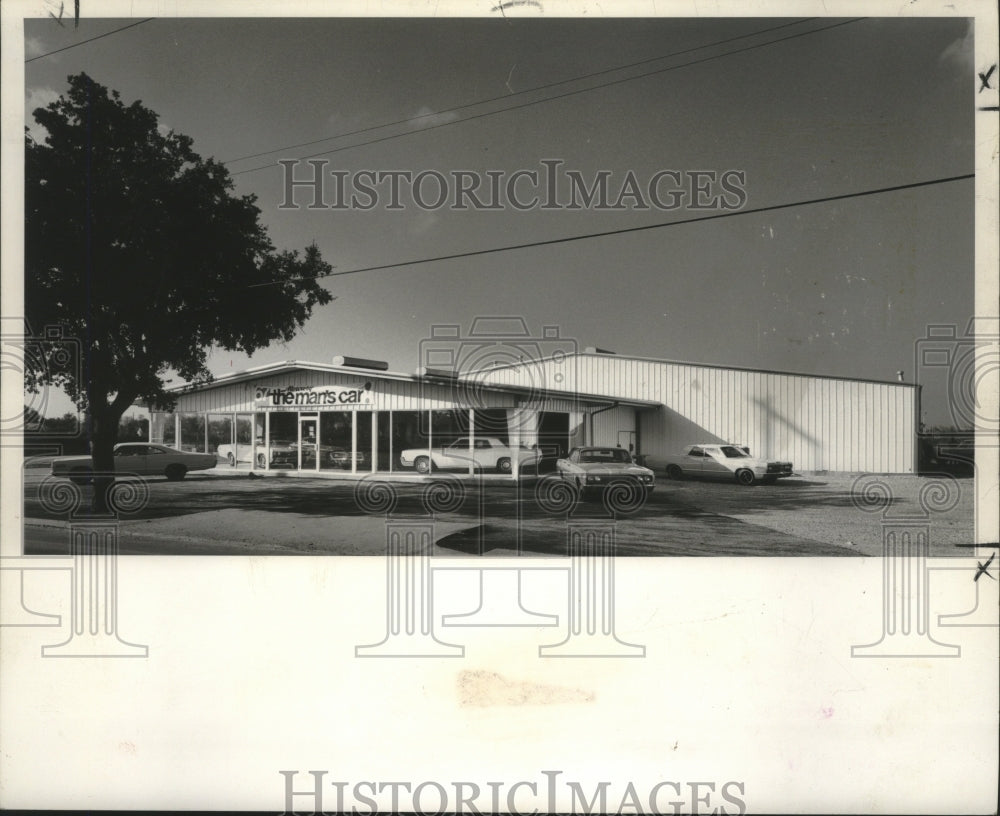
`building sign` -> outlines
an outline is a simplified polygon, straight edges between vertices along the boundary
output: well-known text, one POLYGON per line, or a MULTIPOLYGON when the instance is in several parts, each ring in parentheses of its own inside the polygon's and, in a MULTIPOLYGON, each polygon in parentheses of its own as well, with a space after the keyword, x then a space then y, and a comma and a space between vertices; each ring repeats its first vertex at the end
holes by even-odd
POLYGON ((352 386, 325 385, 321 386, 255 386, 254 401, 256 408, 291 409, 304 408, 308 409, 349 410, 364 406, 370 406, 373 402, 372 382, 367 382, 362 385, 352 386))

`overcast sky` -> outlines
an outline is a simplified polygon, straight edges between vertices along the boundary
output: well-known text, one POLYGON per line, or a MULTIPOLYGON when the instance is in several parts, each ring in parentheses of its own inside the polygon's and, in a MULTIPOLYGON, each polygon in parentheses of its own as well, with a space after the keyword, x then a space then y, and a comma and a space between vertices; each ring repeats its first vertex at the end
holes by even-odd
MULTIPOLYGON (((972 30, 964 19, 868 19, 828 28, 841 20, 820 19, 778 29, 794 19, 480 20, 155 20, 25 65, 27 110, 51 101, 66 88, 66 75, 81 72, 158 112, 162 125, 193 137, 197 152, 222 160, 275 151, 232 163, 238 192, 257 194, 264 222, 278 248, 301 248, 314 240, 338 272, 498 247, 676 221, 707 214, 689 209, 425 211, 407 201, 401 210, 282 210, 282 170, 274 163, 399 134, 403 136, 328 154, 331 170, 486 172, 542 171, 541 160, 555 159, 587 178, 607 169, 615 193, 630 170, 643 185, 659 170, 745 172, 746 210, 973 173, 972 30), (496 97, 510 97, 431 118, 303 147, 290 146, 496 97), (463 122, 465 118, 653 71, 652 75, 463 122), (527 90, 641 62, 634 67, 525 94, 527 90)), ((210 362, 215 375, 282 359, 328 361, 337 353, 387 360, 393 370, 412 372, 419 364, 419 343, 436 323, 468 325, 476 315, 522 315, 533 330, 552 324, 579 343, 639 356, 889 380, 901 369, 914 382, 914 344, 930 324, 966 324, 973 312, 973 181, 969 179, 901 191, 566 243, 330 278, 324 283, 338 299, 318 310, 297 339, 253 356, 216 352, 210 362)), ((135 22, 128 20, 82 21, 79 30, 40 20, 25 22, 27 59, 135 22)), ((948 422, 943 393, 928 381, 924 417, 932 423, 948 422)))

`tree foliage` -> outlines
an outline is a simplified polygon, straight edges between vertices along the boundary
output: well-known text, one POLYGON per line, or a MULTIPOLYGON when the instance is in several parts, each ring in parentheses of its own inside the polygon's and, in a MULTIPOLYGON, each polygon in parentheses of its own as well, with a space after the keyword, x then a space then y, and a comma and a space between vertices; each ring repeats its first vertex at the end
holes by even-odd
POLYGON ((82 73, 69 78, 69 90, 54 103, 34 111, 34 118, 48 133, 43 141, 26 138, 25 311, 31 327, 57 326, 81 344, 82 366, 34 371, 28 388, 59 385, 90 417, 96 469, 99 446, 109 459, 120 416, 138 398, 154 406, 170 407, 173 398, 165 390, 167 373, 172 370, 189 383, 210 380, 206 357, 213 346, 252 353, 277 340, 290 341, 316 308, 333 298, 316 280, 332 270, 314 245, 301 252, 276 250, 262 224, 254 196, 236 194, 227 168, 192 151, 192 138, 159 127, 157 115, 137 101, 126 105, 119 96, 82 73))

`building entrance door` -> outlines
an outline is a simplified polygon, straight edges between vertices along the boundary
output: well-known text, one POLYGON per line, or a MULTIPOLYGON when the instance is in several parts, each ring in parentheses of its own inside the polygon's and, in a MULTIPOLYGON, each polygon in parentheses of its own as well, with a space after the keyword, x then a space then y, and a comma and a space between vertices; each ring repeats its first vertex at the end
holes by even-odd
POLYGON ((318 415, 300 415, 299 422, 298 466, 299 470, 317 470, 319 461, 318 420, 318 415))

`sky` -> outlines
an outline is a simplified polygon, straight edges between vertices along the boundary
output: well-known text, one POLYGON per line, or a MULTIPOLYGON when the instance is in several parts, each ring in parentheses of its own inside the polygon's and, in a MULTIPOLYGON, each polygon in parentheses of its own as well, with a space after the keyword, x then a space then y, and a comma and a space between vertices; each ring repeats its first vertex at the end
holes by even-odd
MULTIPOLYGON (((79 71, 158 112, 161 127, 190 135, 197 153, 228 162, 238 193, 257 195, 262 221, 279 249, 300 249, 314 241, 338 273, 398 263, 397 268, 339 275, 323 281, 337 300, 318 309, 294 341, 247 355, 216 349, 209 362, 215 376, 283 359, 329 361, 338 354, 385 360, 393 371, 415 371, 421 342, 438 323, 468 327, 476 316, 521 315, 533 333, 557 325, 563 338, 628 355, 849 377, 924 382, 924 421, 947 425, 949 416, 940 377, 916 370, 916 344, 931 324, 956 324, 960 334, 974 311, 974 181, 970 179, 763 212, 747 211, 969 174, 975 170, 972 26, 966 19, 663 19, 156 19, 56 54, 43 55, 136 22, 132 20, 82 20, 78 29, 42 19, 25 22, 25 111, 53 101, 79 71), (321 153, 330 172, 396 171, 511 175, 553 159, 588 180, 607 170, 613 199, 630 171, 643 187, 658 171, 740 173, 745 199, 737 210, 651 209, 423 209, 407 197, 400 209, 387 209, 386 188, 374 209, 309 209, 310 193, 297 191, 298 209, 283 209, 283 171, 277 162, 321 153), (428 263, 423 259, 724 214, 712 220, 428 263), (295 146, 371 127, 362 134, 295 146), (381 129, 378 125, 449 111, 381 129)), ((326 199, 334 198, 333 176, 327 176, 326 199)))

